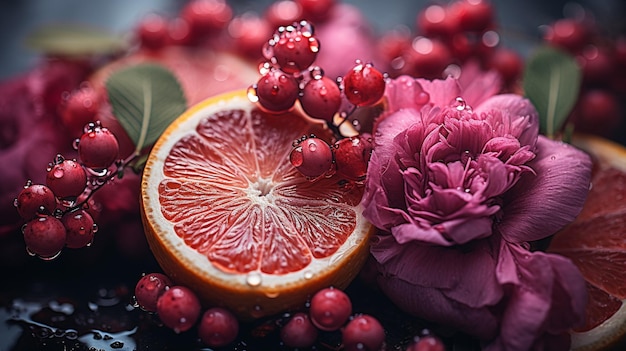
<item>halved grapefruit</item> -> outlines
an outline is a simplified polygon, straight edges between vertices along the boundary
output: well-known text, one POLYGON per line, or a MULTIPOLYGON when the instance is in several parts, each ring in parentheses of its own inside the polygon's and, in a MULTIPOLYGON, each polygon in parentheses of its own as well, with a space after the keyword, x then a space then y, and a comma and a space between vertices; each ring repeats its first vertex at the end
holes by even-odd
POLYGON ((344 187, 333 177, 311 182, 300 174, 288 161, 294 139, 312 134, 328 140, 331 135, 324 125, 309 119, 297 110, 279 115, 264 113, 248 100, 245 90, 209 98, 187 111, 167 129, 153 147, 144 170, 141 188, 142 215, 147 238, 153 253, 165 272, 176 282, 193 288, 207 304, 226 306, 245 319, 271 315, 295 307, 301 307, 311 295, 322 288, 330 286, 345 288, 358 273, 370 251, 368 237, 373 228, 362 216, 359 204, 363 191, 358 187, 344 187))
POLYGON ((610 348, 626 335, 626 149, 619 145, 597 137, 577 135, 573 140, 573 144, 588 152, 594 159, 594 168, 592 178, 592 185, 582 212, 573 223, 555 235, 550 244, 548 251, 560 254, 569 258, 577 265, 587 282, 588 302, 586 313, 586 325, 571 332, 573 350, 598 350, 610 348))

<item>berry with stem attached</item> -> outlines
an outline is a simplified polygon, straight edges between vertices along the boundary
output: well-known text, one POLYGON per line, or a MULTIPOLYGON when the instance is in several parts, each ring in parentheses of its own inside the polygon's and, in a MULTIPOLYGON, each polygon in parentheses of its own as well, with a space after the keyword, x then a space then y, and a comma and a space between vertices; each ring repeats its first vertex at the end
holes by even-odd
POLYGON ((106 128, 101 126, 100 123, 89 123, 86 127, 84 133, 79 140, 77 146, 79 158, 84 166, 96 170, 107 169, 117 159, 119 152, 119 145, 115 136, 106 128))
POLYGON ((205 311, 200 321, 198 329, 199 336, 203 343, 211 347, 220 347, 225 346, 233 342, 237 337, 239 330, 239 324, 236 318, 229 310, 219 307, 213 307, 205 311))
POLYGON ((157 302, 157 313, 161 321, 166 326, 172 329, 177 333, 183 332, 189 330, 196 322, 200 316, 201 306, 198 298, 194 292, 188 288, 183 286, 172 286, 163 293, 157 302))
POLYGON ((53 164, 51 164, 46 177, 46 184, 58 198, 65 199, 74 199, 83 193, 87 185, 87 176, 85 171, 81 165, 76 161, 63 158, 61 155, 57 155, 53 164))
POLYGON ((57 256, 61 251, 65 245, 66 241, 66 230, 62 222, 52 215, 42 215, 28 222, 22 227, 22 231, 28 252, 33 255, 36 255, 44 259, 51 259, 57 256))
POLYGON ((141 309, 151 312, 157 312, 157 301, 172 284, 170 278, 163 274, 159 273, 150 273, 141 277, 135 287, 135 300, 141 309))
POLYGON ((309 317, 306 313, 300 312, 293 315, 285 325, 281 328, 280 335, 282 341, 286 346, 294 348, 309 348, 314 344, 318 336, 318 330, 312 323, 309 317))
POLYGON ((380 350, 384 343, 385 339, 385 330, 377 319, 369 315, 361 314, 351 319, 342 331, 342 339, 344 347, 346 351, 358 351, 362 350, 371 351, 376 351, 380 350))
MULTIPOLYGON (((341 92, 336 82, 329 78, 324 76, 320 73, 319 75, 313 75, 312 79, 306 83, 300 94, 299 100, 303 110, 310 116, 316 118, 324 120, 328 122, 332 122, 334 116, 338 111, 342 103, 341 92)), ((318 68, 312 71, 321 72, 318 68)))
POLYGON ((321 330, 328 331, 338 330, 344 325, 352 313, 352 304, 347 294, 341 290, 330 287, 321 290, 316 293, 311 300, 310 305, 310 312, 311 319, 314 325, 321 330))
POLYGON ((19 193, 14 203, 20 216, 26 220, 30 220, 40 214, 52 214, 56 206, 56 199, 54 194, 50 188, 44 185, 38 184, 31 184, 28 182, 24 189, 19 193))
POLYGON ((291 164, 301 173, 308 178, 315 179, 324 175, 331 171, 333 164, 333 156, 331 148, 325 141, 314 136, 304 137, 297 141, 289 156, 291 164))
POLYGON ((383 74, 370 64, 364 64, 357 61, 357 65, 344 76, 342 80, 344 89, 344 93, 347 99, 353 104, 357 106, 368 106, 374 104, 382 98, 385 90, 385 82, 383 74))

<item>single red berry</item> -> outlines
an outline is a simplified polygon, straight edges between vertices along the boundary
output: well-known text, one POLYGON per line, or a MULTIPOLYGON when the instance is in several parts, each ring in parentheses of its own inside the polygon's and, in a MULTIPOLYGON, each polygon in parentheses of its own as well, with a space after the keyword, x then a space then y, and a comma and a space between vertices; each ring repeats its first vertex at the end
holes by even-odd
POLYGON ((90 86, 86 85, 81 88, 73 92, 65 98, 65 99, 59 106, 61 119, 63 123, 68 129, 71 134, 77 136, 81 134, 85 125, 95 120, 101 104, 101 98, 98 92, 90 86))
POLYGON ((584 132, 609 136, 621 122, 621 117, 620 105, 616 96, 613 92, 605 89, 590 89, 592 90, 583 91, 580 96, 572 115, 573 122, 576 129, 584 132))
POLYGON ((498 72, 506 84, 507 83, 512 83, 521 77, 524 66, 523 60, 519 54, 513 50, 504 48, 498 48, 488 59, 488 67, 498 72))
POLYGON ((453 17, 456 17, 456 20, 461 31, 465 31, 482 32, 494 27, 494 12, 493 7, 487 0, 460 0, 452 5, 451 11, 453 17))
POLYGON ((293 315, 285 325, 281 328, 280 335, 282 341, 287 347, 298 348, 309 348, 314 344, 318 336, 318 330, 312 323, 309 317, 306 313, 299 312, 293 315))
POLYGON ((589 30, 585 24, 577 20, 569 18, 564 18, 556 21, 546 28, 544 35, 544 40, 550 44, 568 51, 575 54, 580 53, 583 48, 588 44, 590 35, 589 30))
POLYGON ((296 0, 295 2, 301 6, 303 14, 303 17, 311 20, 315 22, 322 22, 328 19, 334 8, 336 4, 336 0, 296 0))
POLYGON ((262 76, 254 87, 256 97, 261 106, 269 112, 280 113, 284 112, 292 108, 299 95, 299 90, 298 83, 292 75, 288 75, 279 70, 272 69, 263 76, 262 76))
POLYGON ((304 111, 311 117, 324 120, 332 123, 334 115, 338 112, 342 102, 340 89, 335 81, 325 76, 317 76, 306 83, 300 94, 299 100, 304 111))
POLYGON ((371 105, 379 101, 383 96, 385 89, 385 80, 383 74, 370 64, 356 63, 358 64, 344 76, 342 81, 346 98, 353 104, 357 106, 366 106, 371 105))
POLYGON ((367 137, 359 136, 353 136, 355 137, 344 138, 335 143, 335 148, 334 152, 335 156, 335 163, 337 171, 337 175, 352 181, 364 181, 366 176, 368 163, 373 149, 372 143, 370 141, 367 137))
POLYGON ((95 232, 97 228, 91 215, 86 210, 80 210, 66 213, 61 220, 67 231, 66 246, 70 248, 81 248, 89 245, 93 240, 95 232))
POLYGON ((443 342, 437 337, 433 335, 428 335, 416 338, 415 342, 408 346, 407 351, 446 351, 445 346, 443 342))
POLYGON ((282 26, 286 26, 291 24, 301 19, 302 17, 302 7, 296 2, 292 0, 279 0, 273 2, 267 9, 265 13, 265 17, 270 24, 272 28, 276 28, 282 26))
POLYGON ((166 290, 166 289, 172 285, 170 278, 163 274, 159 273, 150 273, 141 277, 135 287, 135 300, 141 309, 151 312, 157 312, 157 301, 166 290))
POLYGON ((200 316, 201 306, 198 298, 194 292, 183 286, 172 286, 163 293, 157 300, 157 313, 161 321, 166 326, 172 329, 177 333, 189 330, 196 322, 200 316))
POLYGON ((233 14, 232 8, 227 4, 225 0, 192 0, 185 5, 181 11, 180 17, 188 23, 191 35, 195 38, 200 38, 221 29, 225 28, 231 19, 233 14))
POLYGON ((33 254, 45 259, 50 259, 56 257, 66 244, 66 230, 62 222, 53 216, 47 215, 42 215, 26 223, 22 229, 26 246, 29 253, 33 254))
POLYGON ((79 163, 73 160, 68 160, 58 156, 56 162, 50 168, 47 174, 46 183, 47 185, 57 197, 62 199, 78 197, 85 190, 87 183, 87 176, 85 171, 79 163))
POLYGON ((313 179, 320 177, 326 174, 331 170, 333 163, 333 156, 331 148, 324 140, 314 137, 310 137, 300 141, 298 145, 294 147, 290 154, 290 162, 296 169, 306 177, 313 179))
POLYGON ((439 40, 422 37, 418 37, 413 40, 411 48, 405 54, 405 65, 403 72, 416 77, 431 79, 441 78, 443 70, 452 62, 452 57, 450 52, 446 45, 439 40))
POLYGON ((228 33, 232 39, 236 51, 248 57, 257 59, 267 41, 267 38, 272 36, 273 29, 267 20, 252 13, 244 13, 246 14, 233 18, 228 26, 228 33))
POLYGON ((220 347, 225 346, 233 342, 237 337, 239 330, 239 324, 236 318, 229 310, 218 307, 207 309, 202 317, 198 329, 199 336, 203 343, 211 347, 220 347))
POLYGON ((276 62, 285 73, 296 73, 305 70, 311 66, 316 59, 319 48, 319 43, 315 37, 305 34, 297 27, 289 27, 293 30, 286 30, 279 35, 279 39, 273 43, 272 50, 276 62))
POLYGON ((583 77, 583 85, 605 85, 609 83, 612 77, 616 75, 617 70, 617 61, 612 48, 592 45, 588 45, 583 49, 581 54, 577 56, 577 61, 582 69, 583 77))
POLYGON ((383 59, 387 60, 390 64, 392 69, 397 69, 396 65, 398 60, 402 61, 401 56, 411 47, 412 33, 407 29, 403 31, 404 27, 399 28, 401 29, 386 31, 388 32, 383 33, 377 44, 377 50, 383 59))
POLYGON ((56 207, 56 199, 54 194, 50 188, 44 185, 36 184, 26 186, 20 193, 19 193, 15 201, 15 205, 20 216, 25 220, 29 220, 35 217, 39 214, 52 214, 52 213, 56 207))
POLYGON ((159 50, 168 44, 169 24, 166 18, 158 14, 153 13, 148 15, 141 20, 137 29, 137 36, 141 47, 150 50, 159 50))
POLYGON ((315 294, 311 300, 310 307, 310 314, 313 324, 318 328, 325 331, 330 331, 337 330, 344 325, 352 313, 352 304, 347 294, 340 290, 331 287, 320 290, 315 294))
POLYGON ((385 340, 385 330, 377 319, 369 315, 361 314, 351 319, 342 331, 342 341, 346 351, 377 351, 381 349, 385 340))
POLYGON ((189 23, 185 20, 179 17, 169 20, 168 27, 168 41, 171 45, 190 46, 197 44, 198 38, 194 37, 191 31, 189 23))
POLYGON ((119 145, 115 136, 107 128, 101 127, 98 123, 89 127, 88 129, 81 137, 78 144, 78 152, 79 158, 82 163, 86 167, 98 170, 107 168, 117 159, 119 152, 119 145))
POLYGON ((417 18, 417 27, 421 34, 428 37, 435 37, 439 36, 444 37, 449 37, 458 32, 459 31, 458 22, 458 17, 450 14, 450 12, 447 7, 437 4, 433 4, 420 11, 417 18))

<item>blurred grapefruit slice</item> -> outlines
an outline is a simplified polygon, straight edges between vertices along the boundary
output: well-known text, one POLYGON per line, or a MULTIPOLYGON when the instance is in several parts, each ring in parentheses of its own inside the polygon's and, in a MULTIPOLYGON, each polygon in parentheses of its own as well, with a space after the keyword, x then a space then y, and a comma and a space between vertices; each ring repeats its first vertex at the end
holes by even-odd
POLYGON ((164 270, 174 280, 195 290, 207 303, 226 306, 245 319, 275 314, 290 308, 302 306, 313 293, 327 286, 345 288, 361 269, 369 250, 368 236, 373 227, 362 217, 359 205, 362 193, 359 187, 341 187, 335 178, 326 178, 313 182, 306 179, 289 163, 288 156, 294 140, 304 135, 314 134, 321 138, 329 139, 331 135, 323 126, 305 117, 297 110, 281 115, 265 114, 248 100, 244 90, 209 98, 187 111, 168 128, 154 146, 144 169, 141 188, 142 215, 147 238, 154 255, 164 270))
POLYGON ((589 136, 576 136, 572 143, 592 154, 594 165, 591 188, 583 210, 573 223, 554 236, 547 250, 568 257, 577 265, 587 282, 589 300, 586 311, 586 325, 572 331, 572 350, 599 350, 611 347, 626 335, 626 149, 619 145, 600 138, 589 136))

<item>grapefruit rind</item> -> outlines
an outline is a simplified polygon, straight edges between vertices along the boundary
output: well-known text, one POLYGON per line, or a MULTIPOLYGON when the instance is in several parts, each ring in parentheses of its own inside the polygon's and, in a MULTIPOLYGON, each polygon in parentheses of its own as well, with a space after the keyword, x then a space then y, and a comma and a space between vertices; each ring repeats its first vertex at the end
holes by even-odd
POLYGON ((611 317, 590 331, 579 333, 574 331, 570 332, 571 338, 571 350, 576 351, 587 351, 600 350, 612 346, 618 337, 626 333, 626 300, 622 300, 622 304, 619 310, 611 317))
POLYGON ((374 227, 361 216, 362 210, 359 206, 354 207, 356 214, 356 225, 353 232, 332 256, 314 259, 306 269, 280 275, 273 275, 255 271, 245 274, 228 273, 215 267, 205 256, 187 245, 175 232, 173 223, 165 219, 161 213, 158 188, 160 181, 166 178, 163 169, 164 162, 173 146, 184 137, 196 133, 196 126, 206 116, 225 110, 244 110, 247 114, 255 107, 248 99, 243 90, 210 98, 192 107, 170 125, 156 143, 145 165, 141 188, 142 217, 148 243, 157 261, 165 272, 177 283, 192 288, 207 305, 221 305, 229 308, 243 319, 250 319, 276 314, 292 308, 303 307, 307 299, 318 290, 330 286, 343 289, 357 276, 367 257, 369 245, 368 238, 374 227))

